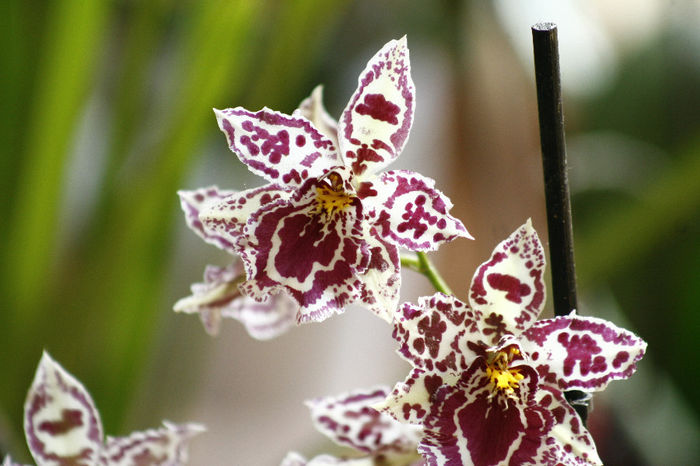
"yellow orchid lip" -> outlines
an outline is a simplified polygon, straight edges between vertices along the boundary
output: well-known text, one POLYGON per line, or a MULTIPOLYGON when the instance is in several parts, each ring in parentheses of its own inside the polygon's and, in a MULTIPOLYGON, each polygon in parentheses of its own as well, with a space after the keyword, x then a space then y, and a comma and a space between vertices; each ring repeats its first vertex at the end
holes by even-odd
POLYGON ((520 351, 516 348, 511 348, 507 351, 498 351, 490 360, 487 364, 486 371, 486 375, 489 379, 494 394, 501 393, 510 398, 515 397, 515 389, 519 387, 519 383, 524 377, 520 372, 520 368, 511 368, 510 364, 515 356, 519 355, 520 351))
POLYGON ((347 193, 343 188, 343 181, 340 175, 333 171, 323 178, 323 185, 316 187, 317 195, 317 213, 325 212, 329 217, 342 210, 346 207, 351 204, 355 196, 347 193))

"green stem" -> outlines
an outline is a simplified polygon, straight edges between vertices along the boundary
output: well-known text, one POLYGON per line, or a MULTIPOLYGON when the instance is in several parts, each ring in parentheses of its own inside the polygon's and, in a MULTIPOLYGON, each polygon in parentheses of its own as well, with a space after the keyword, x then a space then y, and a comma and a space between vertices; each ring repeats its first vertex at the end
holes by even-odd
POLYGON ((416 256, 408 256, 402 255, 400 259, 402 267, 408 268, 424 275, 432 284, 436 291, 449 295, 453 295, 453 293, 430 260, 429 260, 425 252, 416 252, 416 256))

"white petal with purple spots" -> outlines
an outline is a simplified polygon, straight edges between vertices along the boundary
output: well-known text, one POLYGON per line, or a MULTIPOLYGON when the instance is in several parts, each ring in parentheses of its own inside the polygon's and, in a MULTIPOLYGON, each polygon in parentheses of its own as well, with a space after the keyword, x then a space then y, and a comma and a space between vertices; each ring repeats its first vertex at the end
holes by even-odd
POLYGON ((37 464, 49 466, 61 466, 67 464, 90 466, 96 464, 102 446, 103 436, 102 425, 99 415, 89 394, 80 382, 67 372, 45 352, 44 352, 26 400, 24 411, 24 425, 28 446, 37 464))
POLYGON ((470 305, 482 316, 480 321, 484 335, 490 339, 490 344, 496 344, 504 334, 518 335, 535 323, 544 305, 545 295, 545 284, 543 276, 545 268, 545 257, 543 249, 536 232, 529 220, 495 248, 490 259, 480 265, 474 275, 470 288, 470 305))
POLYGON ((412 123, 415 104, 415 91, 410 72, 409 54, 405 37, 399 40, 393 40, 386 44, 369 62, 358 80, 358 87, 346 107, 339 123, 338 134, 341 154, 346 163, 352 166, 354 173, 360 177, 375 173, 395 159, 401 152, 407 139, 412 123))
POLYGON ((423 251, 436 250, 442 243, 451 241, 459 237, 471 238, 461 221, 448 214, 452 204, 447 197, 434 187, 434 180, 411 171, 397 170, 382 173, 369 185, 362 186, 361 194, 365 194, 363 201, 368 207, 370 216, 373 220, 380 235, 387 240, 407 249, 423 251))
POLYGON ((195 424, 176 425, 164 421, 164 428, 147 430, 142 432, 135 432, 126 437, 108 437, 100 459, 100 466, 132 466, 137 465, 160 466, 181 466, 186 464, 188 459, 188 443, 191 438, 205 430, 203 426, 195 424))
POLYGON ((636 363, 645 355, 646 343, 634 334, 603 319, 577 316, 573 311, 571 315, 538 321, 521 336, 522 346, 529 354, 541 377, 563 390, 578 389, 585 391, 596 391, 604 389, 610 381, 629 378, 636 369, 636 363))
POLYGON ((389 392, 387 387, 376 387, 372 389, 359 390, 333 397, 324 397, 305 402, 311 411, 312 418, 317 429, 336 442, 341 445, 349 446, 372 456, 381 456, 387 458, 397 454, 415 453, 421 428, 400 423, 389 416, 374 409, 372 405, 385 399, 389 392))
POLYGON ((291 186, 299 186, 308 179, 323 175, 331 167, 338 164, 337 151, 332 141, 316 129, 309 120, 300 116, 291 116, 265 108, 257 112, 252 112, 240 107, 222 110, 215 110, 220 129, 225 133, 230 148, 251 171, 271 182, 291 186))
POLYGON ((195 233, 207 242, 229 252, 234 253, 234 246, 231 241, 218 233, 205 229, 200 219, 201 212, 207 210, 224 199, 237 193, 232 190, 220 190, 216 185, 190 191, 186 190, 178 191, 182 209, 185 214, 186 223, 195 233))

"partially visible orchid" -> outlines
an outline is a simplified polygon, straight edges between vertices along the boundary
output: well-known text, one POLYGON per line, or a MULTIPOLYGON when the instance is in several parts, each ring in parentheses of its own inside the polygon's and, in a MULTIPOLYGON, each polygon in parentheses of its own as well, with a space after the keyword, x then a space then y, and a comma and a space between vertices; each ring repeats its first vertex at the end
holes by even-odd
MULTIPOLYGON (((273 338, 285 332, 295 324, 295 317, 298 307, 283 291, 271 296, 264 302, 258 302, 242 294, 238 286, 246 279, 243 265, 236 256, 232 263, 227 267, 206 266, 203 283, 196 283, 191 286, 192 295, 178 301, 174 306, 175 312, 198 313, 208 334, 217 335, 222 318, 232 318, 241 322, 252 337, 262 340, 273 338)), ((199 217, 202 210, 212 203, 216 203, 229 196, 234 195, 235 191, 221 190, 214 186, 191 191, 178 191, 187 224, 190 228, 207 242, 235 255, 234 247, 228 240, 213 232, 205 231, 199 217)))
POLYGON ((400 282, 399 247, 420 251, 434 250, 442 243, 460 237, 470 237, 461 222, 448 214, 451 204, 448 198, 434 188, 433 180, 413 172, 400 170, 379 172, 399 155, 405 144, 413 121, 414 97, 406 39, 388 42, 372 59, 359 78, 358 87, 337 123, 324 111, 320 87, 291 116, 265 108, 254 113, 241 107, 215 111, 220 128, 225 133, 230 148, 249 169, 270 182, 265 186, 231 194, 198 216, 208 234, 231 247, 243 258, 247 279, 240 287, 249 296, 261 301, 268 295, 286 292, 300 304, 297 322, 320 321, 358 301, 391 323, 397 305, 400 282))
POLYGON ((324 434, 340 445, 351 447, 363 455, 351 458, 340 458, 328 455, 321 455, 309 460, 294 452, 290 452, 280 466, 311 466, 334 465, 353 466, 387 464, 399 466, 417 466, 423 463, 417 449, 421 428, 401 423, 395 420, 389 415, 378 412, 372 406, 386 398, 389 393, 388 387, 376 387, 371 389, 359 390, 333 397, 325 397, 307 401, 315 427, 324 434))
POLYGON ((399 353, 414 366, 405 382, 397 384, 390 396, 376 407, 404 422, 422 425, 425 430, 418 448, 429 465, 563 464, 601 464, 592 438, 564 396, 566 390, 596 391, 604 389, 610 381, 631 377, 646 348, 646 343, 635 335, 602 319, 578 316, 574 311, 568 316, 537 321, 545 300, 545 254, 536 233, 529 221, 495 248, 491 258, 478 268, 471 283, 468 304, 441 293, 419 300, 418 305, 403 304, 394 325, 394 337, 400 344, 399 353))
MULTIPOLYGON (((24 409, 24 428, 29 450, 39 466, 177 466, 187 464, 187 443, 191 438, 204 430, 202 426, 194 424, 177 425, 165 422, 163 428, 133 433, 126 437, 104 437, 100 417, 89 394, 80 382, 67 372, 46 353, 44 353, 27 397, 24 409)), ((3 466, 21 466, 11 460, 8 455, 3 462, 3 466)))

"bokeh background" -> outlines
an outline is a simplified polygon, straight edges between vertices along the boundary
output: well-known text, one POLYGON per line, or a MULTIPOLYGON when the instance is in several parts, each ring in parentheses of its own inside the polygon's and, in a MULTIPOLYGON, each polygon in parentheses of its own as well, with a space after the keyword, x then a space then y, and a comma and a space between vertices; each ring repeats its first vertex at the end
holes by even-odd
MULTIPOLYGON (((207 337, 196 316, 174 315, 170 308, 199 279, 206 263, 224 265, 230 259, 186 230, 175 190, 210 185, 239 189, 261 185, 228 150, 210 109, 241 105, 291 112, 316 84, 323 83, 330 114, 340 115, 367 60, 388 40, 407 34, 417 94, 417 113, 408 146, 395 166, 416 170, 435 178, 476 240, 453 242, 432 255, 457 295, 464 300, 473 271, 499 241, 530 217, 543 240, 547 240, 529 26, 540 21, 556 21, 559 32, 581 313, 605 317, 642 335, 649 343, 648 353, 632 380, 615 383, 595 398, 589 424, 606 464, 699 464, 698 335, 700 324, 700 3, 692 0, 545 1, 273 0, 176 1, 172 0, 6 0, 0 3, 0 274, 0 457, 9 451, 15 459, 29 461, 22 430, 22 404, 43 348, 86 385, 99 407, 108 434, 118 435, 159 425, 161 419, 203 422, 210 430, 192 441, 191 465, 276 465, 289 449, 309 456, 324 451, 344 452, 313 430, 303 399, 402 380, 409 367, 395 353, 388 326, 359 307, 323 323, 296 328, 272 342, 253 341, 236 321, 226 322, 218 338, 207 337)), ((424 278, 405 271, 403 300, 433 293, 424 278)))

